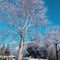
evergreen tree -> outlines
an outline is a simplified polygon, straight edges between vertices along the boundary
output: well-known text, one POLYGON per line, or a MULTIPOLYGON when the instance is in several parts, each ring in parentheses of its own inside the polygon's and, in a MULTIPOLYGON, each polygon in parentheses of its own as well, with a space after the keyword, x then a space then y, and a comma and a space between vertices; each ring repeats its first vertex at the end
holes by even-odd
POLYGON ((5 47, 4 43, 0 51, 0 55, 4 56, 5 47))
POLYGON ((5 50, 4 54, 7 56, 11 55, 10 54, 9 48, 8 46, 5 50))

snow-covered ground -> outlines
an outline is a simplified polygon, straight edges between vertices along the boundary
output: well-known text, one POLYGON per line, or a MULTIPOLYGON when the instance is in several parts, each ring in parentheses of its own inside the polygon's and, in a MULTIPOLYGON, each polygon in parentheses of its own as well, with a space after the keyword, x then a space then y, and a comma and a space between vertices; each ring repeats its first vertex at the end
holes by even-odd
POLYGON ((49 60, 47 59, 40 59, 28 58, 27 57, 22 60, 49 60))
POLYGON ((49 60, 47 59, 27 59, 30 60, 49 60))

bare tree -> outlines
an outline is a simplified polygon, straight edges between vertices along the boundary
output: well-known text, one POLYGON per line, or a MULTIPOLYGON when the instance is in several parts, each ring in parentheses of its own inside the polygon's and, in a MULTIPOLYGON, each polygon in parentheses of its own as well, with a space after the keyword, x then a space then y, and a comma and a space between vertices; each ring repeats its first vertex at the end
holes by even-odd
POLYGON ((48 47, 49 52, 51 52, 52 53, 51 51, 53 51, 53 53, 54 54, 50 54, 53 56, 51 57, 55 57, 55 55, 57 60, 58 60, 58 56, 57 58, 58 54, 59 46, 58 46, 60 43, 60 27, 56 26, 53 26, 51 27, 46 30, 45 36, 46 40, 45 38, 45 43, 48 47))
POLYGON ((53 44, 57 42, 59 42, 60 44, 60 27, 56 26, 51 26, 53 27, 48 28, 46 31, 45 35, 47 40, 48 40, 53 44))
POLYGON ((24 43, 24 41, 26 40, 26 36, 29 32, 33 32, 30 34, 33 35, 31 34, 36 32, 39 30, 36 28, 40 28, 40 27, 45 25, 45 26, 49 23, 46 19, 45 15, 47 10, 45 6, 44 5, 45 3, 41 0, 14 0, 16 1, 10 0, 0 0, 0 9, 1 13, 0 16, 0 20, 5 23, 6 23, 9 30, 10 31, 15 34, 20 36, 19 50, 18 59, 18 60, 22 60, 22 54, 24 43), (10 30, 12 29, 8 27, 11 27, 12 25, 14 29, 15 27, 15 30, 13 31, 10 30))

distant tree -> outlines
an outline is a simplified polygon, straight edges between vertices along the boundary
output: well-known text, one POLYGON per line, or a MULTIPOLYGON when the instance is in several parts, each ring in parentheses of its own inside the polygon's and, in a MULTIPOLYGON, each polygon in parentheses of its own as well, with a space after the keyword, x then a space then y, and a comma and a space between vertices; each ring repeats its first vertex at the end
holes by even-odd
POLYGON ((4 52, 5 57, 6 56, 10 56, 10 51, 9 46, 7 47, 6 48, 4 52))
POLYGON ((45 38, 47 39, 44 39, 48 41, 52 44, 57 43, 60 43, 60 27, 58 26, 52 26, 54 27, 47 28, 45 34, 45 38))
POLYGON ((25 55, 24 57, 29 57, 36 58, 47 58, 48 54, 48 53, 47 49, 43 46, 41 46, 40 42, 39 44, 36 40, 34 41, 30 41, 32 42, 28 43, 26 49, 27 53, 24 52, 24 56, 25 55))
POLYGON ((5 47, 4 43, 0 50, 0 55, 4 56, 5 47))
POLYGON ((55 59, 58 55, 58 52, 57 51, 59 50, 59 46, 58 46, 60 43, 60 27, 58 26, 54 26, 49 28, 48 28, 45 33, 45 45, 49 46, 48 47, 49 54, 52 59, 55 57, 55 59), (56 46, 57 43, 57 48, 56 46))
POLYGON ((48 55, 48 51, 47 51, 46 47, 42 46, 44 47, 40 47, 41 54, 41 58, 46 59, 47 59, 48 55))
MULTIPOLYGON (((35 35, 39 32, 37 30, 39 29, 36 29, 42 27, 40 26, 45 26, 49 23, 50 23, 46 18, 46 16, 45 15, 47 10, 45 6, 43 5, 45 5, 43 1, 44 0, 14 0, 16 1, 10 0, 0 0, 0 9, 1 13, 0 16, 0 20, 5 23, 6 23, 8 28, 5 30, 9 30, 13 35, 16 35, 15 38, 15 40, 17 35, 18 35, 20 36, 19 40, 20 38, 19 49, 18 60, 22 60, 22 52, 24 44, 24 43, 26 39, 27 34, 30 33, 29 37, 31 35, 35 35), (8 27, 12 27, 11 26, 16 29, 13 31, 12 30, 14 29, 10 30, 12 29, 8 27), (34 26, 34 30, 33 28, 34 26)), ((39 36, 34 36, 37 37, 39 36)))
POLYGON ((55 51, 53 50, 55 50, 52 46, 48 52, 48 59, 51 60, 55 60, 55 51))

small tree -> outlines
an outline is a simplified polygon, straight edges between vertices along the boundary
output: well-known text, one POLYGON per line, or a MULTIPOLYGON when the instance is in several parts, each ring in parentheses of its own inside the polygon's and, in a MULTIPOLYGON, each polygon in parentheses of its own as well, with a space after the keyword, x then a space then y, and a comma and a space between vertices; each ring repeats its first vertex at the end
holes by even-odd
POLYGON ((10 50, 8 46, 5 50, 4 55, 9 56, 10 54, 10 50))
POLYGON ((4 56, 5 47, 4 43, 0 51, 0 55, 4 56))

